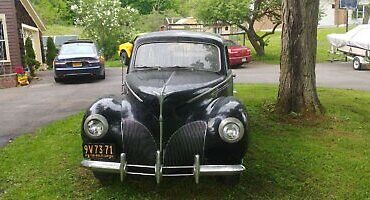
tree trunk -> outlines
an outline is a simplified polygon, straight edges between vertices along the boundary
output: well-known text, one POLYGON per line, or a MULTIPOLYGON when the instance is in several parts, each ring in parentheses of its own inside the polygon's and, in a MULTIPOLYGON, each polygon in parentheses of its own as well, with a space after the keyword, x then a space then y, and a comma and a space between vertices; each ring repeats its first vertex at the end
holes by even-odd
MULTIPOLYGON (((254 22, 249 22, 249 27, 251 28, 248 28, 240 24, 233 24, 239 27, 241 29, 245 31, 249 40, 251 44, 255 50, 258 56, 264 56, 265 54, 265 46, 266 44, 264 40, 259 36, 257 34, 253 28, 252 29, 254 22)), ((229 24, 231 24, 230 22, 229 24)))
POLYGON ((363 24, 368 24, 370 16, 370 5, 366 5, 364 9, 363 24))
POLYGON ((265 43, 262 38, 262 42, 261 40, 257 34, 253 29, 248 29, 246 32, 249 40, 256 52, 258 56, 264 56, 265 54, 265 43))
POLYGON ((317 32, 319 5, 319 0, 283 0, 283 18, 282 41, 280 68, 280 81, 276 111, 282 114, 288 114, 292 112, 305 115, 318 114, 322 113, 323 109, 318 97, 316 87, 315 65, 316 61, 317 37, 317 32))

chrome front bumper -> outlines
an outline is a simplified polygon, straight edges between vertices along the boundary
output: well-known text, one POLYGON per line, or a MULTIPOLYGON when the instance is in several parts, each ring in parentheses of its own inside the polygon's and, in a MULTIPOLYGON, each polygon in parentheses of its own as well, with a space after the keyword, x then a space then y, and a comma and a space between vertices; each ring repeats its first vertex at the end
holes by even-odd
POLYGON ((126 156, 123 152, 120 157, 120 163, 116 162, 93 161, 87 160, 83 160, 80 164, 84 167, 96 171, 110 173, 115 173, 120 174, 121 180, 122 182, 126 174, 132 175, 155 176, 157 183, 160 183, 162 177, 169 177, 190 176, 194 176, 196 182, 198 185, 200 176, 215 175, 236 175, 242 173, 246 168, 242 165, 200 165, 200 159, 199 155, 195 155, 194 160, 194 166, 163 166, 160 161, 160 154, 158 150, 156 158, 156 166, 137 165, 133 165, 127 164, 126 160, 126 156), (163 174, 163 169, 192 169, 193 173, 191 174, 163 174), (154 169, 155 173, 145 173, 131 172, 126 169, 129 167, 139 168, 146 169, 154 169))

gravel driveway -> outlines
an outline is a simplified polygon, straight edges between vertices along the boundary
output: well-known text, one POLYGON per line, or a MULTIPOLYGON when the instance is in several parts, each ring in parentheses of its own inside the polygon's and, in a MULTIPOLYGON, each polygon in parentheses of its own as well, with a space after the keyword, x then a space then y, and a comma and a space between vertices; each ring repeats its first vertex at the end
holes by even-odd
MULTIPOLYGON (((0 90, 0 108, 1 112, 0 119, 0 146, 4 145, 12 138, 25 133, 30 133, 34 131, 38 128, 48 123, 68 116, 84 110, 95 100, 99 97, 109 94, 119 94, 121 89, 121 69, 117 68, 108 68, 106 71, 106 80, 99 81, 77 82, 58 84, 54 82, 52 72, 39 72, 40 80, 36 81, 31 86, 0 90)), ((316 73, 318 86, 327 87, 355 89, 370 91, 370 71, 354 71, 349 63, 327 63, 325 64, 318 64, 316 73)), ((273 84, 278 83, 279 71, 279 66, 254 63, 242 68, 233 70, 236 75, 236 83, 269 83, 273 84)))

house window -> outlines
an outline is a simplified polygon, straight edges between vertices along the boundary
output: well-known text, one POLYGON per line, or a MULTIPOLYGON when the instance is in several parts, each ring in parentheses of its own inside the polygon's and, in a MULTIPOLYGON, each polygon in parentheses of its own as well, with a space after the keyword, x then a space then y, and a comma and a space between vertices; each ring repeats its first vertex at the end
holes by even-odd
POLYGON ((0 61, 9 61, 9 54, 8 41, 6 25, 5 16, 4 14, 0 14, 0 61))

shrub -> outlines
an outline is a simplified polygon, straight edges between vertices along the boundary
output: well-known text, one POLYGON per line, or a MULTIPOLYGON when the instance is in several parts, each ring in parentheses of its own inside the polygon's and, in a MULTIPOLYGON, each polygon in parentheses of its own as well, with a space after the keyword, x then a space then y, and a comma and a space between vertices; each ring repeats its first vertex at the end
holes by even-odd
POLYGON ((31 75, 31 76, 35 76, 35 71, 40 65, 40 64, 35 58, 35 52, 33 48, 32 41, 30 38, 31 37, 27 37, 25 43, 25 54, 24 61, 26 66, 29 67, 31 75))
POLYGON ((57 54, 57 50, 54 42, 52 38, 50 37, 48 37, 47 41, 47 45, 46 60, 46 64, 50 67, 52 67, 53 62, 57 54))

